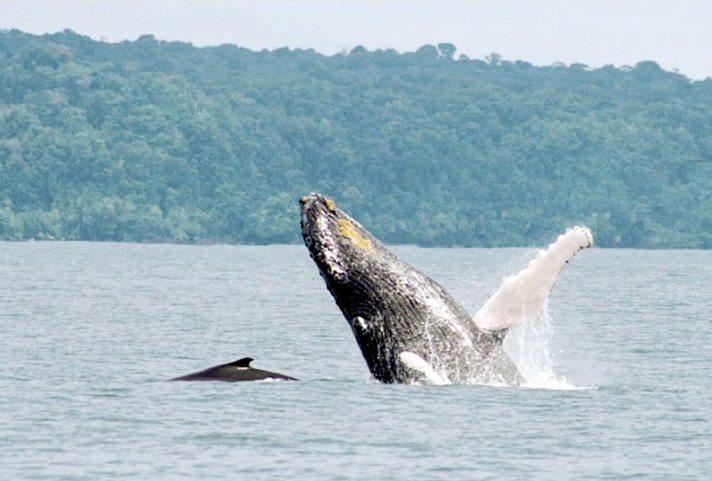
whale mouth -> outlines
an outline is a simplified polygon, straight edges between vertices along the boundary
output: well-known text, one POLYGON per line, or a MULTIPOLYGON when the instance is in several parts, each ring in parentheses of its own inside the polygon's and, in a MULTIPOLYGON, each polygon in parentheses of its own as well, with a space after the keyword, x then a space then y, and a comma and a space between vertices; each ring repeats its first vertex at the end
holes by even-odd
POLYGON ((334 226, 336 222, 336 210, 334 202, 321 194, 313 193, 304 196, 300 199, 301 213, 301 224, 302 234, 306 245, 312 253, 317 250, 321 250, 322 245, 326 239, 334 236, 334 226))
POLYGON ((334 201, 322 194, 312 193, 300 198, 302 236, 312 258, 317 265, 322 276, 328 282, 344 283, 348 278, 346 265, 344 261, 343 248, 339 228, 339 221, 346 216, 336 208, 334 201))
POLYGON ((302 231, 304 235, 313 235, 316 220, 320 217, 328 215, 328 213, 335 213, 335 205, 332 200, 318 193, 311 193, 300 198, 301 216, 301 221, 302 231))

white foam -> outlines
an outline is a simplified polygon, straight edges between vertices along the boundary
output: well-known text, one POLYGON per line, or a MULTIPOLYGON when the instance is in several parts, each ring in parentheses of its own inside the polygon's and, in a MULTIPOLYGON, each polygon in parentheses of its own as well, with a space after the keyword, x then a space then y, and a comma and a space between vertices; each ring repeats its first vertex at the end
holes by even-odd
POLYGON ((596 389, 592 386, 577 386, 570 383, 563 377, 561 379, 546 377, 532 379, 523 384, 522 387, 527 388, 534 389, 557 390, 563 390, 567 391, 574 390, 583 390, 596 389))

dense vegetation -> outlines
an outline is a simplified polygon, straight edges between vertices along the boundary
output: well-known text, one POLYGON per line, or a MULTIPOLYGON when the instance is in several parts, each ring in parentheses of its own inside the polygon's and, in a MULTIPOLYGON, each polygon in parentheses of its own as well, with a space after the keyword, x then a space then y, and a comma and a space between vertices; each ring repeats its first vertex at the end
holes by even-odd
POLYGON ((15 31, 0 33, 0 239, 46 238, 192 242, 221 241, 245 243, 296 242, 299 238, 298 198, 309 191, 324 191, 386 242, 431 245, 533 245, 548 241, 565 226, 583 222, 593 229, 598 246, 712 247, 712 80, 693 82, 650 61, 628 68, 590 69, 583 65, 535 67, 525 62, 508 62, 493 54, 484 61, 457 56, 453 45, 424 46, 413 54, 356 48, 347 54, 326 57, 313 51, 287 50, 256 52, 230 45, 200 49, 184 43, 158 41, 152 35, 117 44, 97 42, 69 31, 38 37, 15 31))

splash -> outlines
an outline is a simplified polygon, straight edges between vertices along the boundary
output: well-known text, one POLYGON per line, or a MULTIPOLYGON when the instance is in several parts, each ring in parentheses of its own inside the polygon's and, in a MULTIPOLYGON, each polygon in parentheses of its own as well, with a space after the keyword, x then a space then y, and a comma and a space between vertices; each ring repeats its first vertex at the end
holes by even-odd
POLYGON ((551 380, 554 376, 550 348, 553 332, 551 318, 548 312, 548 299, 540 312, 525 323, 520 324, 510 332, 505 340, 505 348, 527 381, 542 380, 551 380))
MULTIPOLYGON (((509 332, 504 343, 504 351, 495 349, 489 352, 486 359, 482 359, 467 333, 460 324, 452 323, 445 326, 451 331, 448 361, 441 363, 429 334, 431 326, 426 324, 425 331, 430 349, 429 362, 411 351, 400 352, 400 362, 420 376, 412 382, 439 385, 457 383, 511 386, 511 378, 507 372, 515 368, 524 380, 523 387, 542 389, 566 390, 579 388, 556 376, 551 356, 552 324, 548 309, 549 294, 564 265, 579 251, 592 245, 592 236, 589 228, 577 226, 569 229, 544 250, 539 251, 534 259, 517 274, 504 278, 501 286, 474 316, 473 320, 481 330, 509 332), (460 362, 466 359, 468 363, 474 359, 478 364, 475 369, 460 362), (476 372, 473 378, 463 377, 463 373, 476 372)), ((451 319, 455 318, 439 297, 432 297, 428 302, 433 311, 441 313, 438 319, 451 319)))
POLYGON ((548 299, 537 314, 526 322, 511 330, 504 342, 505 349, 517 366, 526 381, 522 386, 527 388, 542 389, 564 390, 581 389, 571 384, 563 377, 558 377, 554 370, 554 363, 551 356, 551 343, 553 336, 553 329, 552 320, 548 312, 548 299))

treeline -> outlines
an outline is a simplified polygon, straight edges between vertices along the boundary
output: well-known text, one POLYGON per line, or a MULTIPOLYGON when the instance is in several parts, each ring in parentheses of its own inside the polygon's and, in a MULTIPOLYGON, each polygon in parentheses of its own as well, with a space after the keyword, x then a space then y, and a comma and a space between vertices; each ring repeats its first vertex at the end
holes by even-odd
POLYGON ((510 62, 494 54, 482 61, 457 55, 453 44, 427 45, 412 53, 356 48, 347 54, 325 56, 310 50, 253 51, 229 45, 199 49, 185 43, 159 41, 149 35, 134 41, 107 45, 69 31, 40 37, 7 30, 0 34, 0 239, 38 238, 139 241, 266 243, 299 241, 298 197, 311 191, 323 191, 386 242, 469 246, 534 245, 546 242, 567 225, 583 223, 591 227, 599 246, 712 248, 712 80, 692 82, 649 61, 627 68, 589 68, 584 65, 536 67, 522 61, 510 62))

